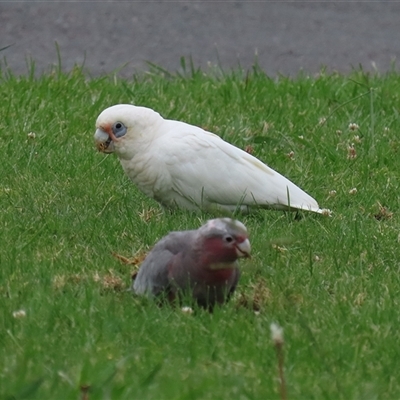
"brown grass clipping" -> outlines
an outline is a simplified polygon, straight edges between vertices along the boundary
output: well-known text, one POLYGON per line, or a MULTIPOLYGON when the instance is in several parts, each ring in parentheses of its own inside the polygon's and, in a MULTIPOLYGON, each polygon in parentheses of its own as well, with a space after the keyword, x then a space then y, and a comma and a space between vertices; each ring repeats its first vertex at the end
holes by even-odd
POLYGON ((242 286, 242 289, 237 293, 236 298, 236 307, 242 307, 247 308, 257 312, 261 311, 263 307, 265 307, 272 297, 271 292, 267 285, 266 279, 259 277, 256 281, 245 286, 242 286))

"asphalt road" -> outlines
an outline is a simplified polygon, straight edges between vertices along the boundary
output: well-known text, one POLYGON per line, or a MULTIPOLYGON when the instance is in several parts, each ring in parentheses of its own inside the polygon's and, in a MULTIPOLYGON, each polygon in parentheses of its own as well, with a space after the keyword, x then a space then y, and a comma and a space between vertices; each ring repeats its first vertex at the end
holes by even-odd
POLYGON ((318 72, 323 65, 329 69, 347 72, 361 64, 365 70, 385 72, 392 68, 396 59, 400 60, 400 2, 376 1, 372 2, 296 1, 162 1, 100 2, 94 1, 68 2, 0 2, 0 48, 13 45, 0 53, 0 65, 5 66, 4 56, 8 65, 15 74, 23 74, 27 72, 26 59, 33 58, 38 73, 48 70, 50 65, 58 63, 55 42, 59 44, 63 69, 70 70, 74 64, 84 64, 89 74, 94 75, 108 73, 125 65, 119 72, 124 76, 148 69, 147 60, 171 71, 180 70, 180 57, 192 57, 195 65, 207 70, 208 66, 219 65, 225 69, 236 68, 239 64, 246 69, 252 66, 256 57, 260 66, 270 75, 280 73, 293 76, 302 70, 312 74, 318 72))

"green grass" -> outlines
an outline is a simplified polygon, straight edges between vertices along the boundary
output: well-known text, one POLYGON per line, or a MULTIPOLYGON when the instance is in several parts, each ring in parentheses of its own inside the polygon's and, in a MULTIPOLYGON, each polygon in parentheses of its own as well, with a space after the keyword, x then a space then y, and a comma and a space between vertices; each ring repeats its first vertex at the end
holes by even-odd
POLYGON ((65 75, 56 69, 42 77, 16 77, 4 69, 0 75, 0 131, 2 146, 0 196, 0 399, 78 399, 81 386, 89 385, 89 399, 279 399, 277 361, 269 330, 270 322, 278 322, 285 330, 285 371, 289 399, 400 399, 400 320, 399 205, 400 165, 399 74, 391 73, 381 76, 355 71, 349 76, 321 72, 320 76, 271 79, 258 70, 208 73, 188 68, 184 75, 172 75, 155 68, 149 73, 126 80, 110 77, 88 78, 78 68, 65 75), (238 293, 230 303, 211 314, 201 310, 192 315, 135 298, 127 291, 132 267, 113 258, 112 251, 128 257, 147 249, 170 230, 196 228, 211 215, 185 212, 162 213, 157 204, 137 191, 124 175, 116 157, 96 153, 93 142, 94 126, 97 115, 109 105, 125 102, 152 107, 165 117, 181 120, 207 128, 240 147, 251 146, 255 155, 302 187, 333 213, 331 218, 305 213, 298 219, 295 215, 266 210, 240 217, 250 231, 254 257, 242 263, 243 271, 238 293), (27 313, 23 318, 13 318, 13 312, 22 309, 27 313), (355 146, 357 158, 348 158, 351 142, 355 146), (259 315, 254 314, 252 297, 261 309, 259 315), (349 129, 350 122, 359 124, 357 132, 349 129))

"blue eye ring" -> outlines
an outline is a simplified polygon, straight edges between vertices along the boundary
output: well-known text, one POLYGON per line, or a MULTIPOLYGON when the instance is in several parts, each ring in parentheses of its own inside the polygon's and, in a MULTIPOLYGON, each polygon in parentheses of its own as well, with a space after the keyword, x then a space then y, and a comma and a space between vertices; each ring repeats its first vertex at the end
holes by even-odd
POLYGON ((112 127, 112 130, 115 136, 115 137, 119 138, 125 135, 127 131, 127 129, 125 125, 122 122, 118 121, 117 122, 116 121, 112 127))

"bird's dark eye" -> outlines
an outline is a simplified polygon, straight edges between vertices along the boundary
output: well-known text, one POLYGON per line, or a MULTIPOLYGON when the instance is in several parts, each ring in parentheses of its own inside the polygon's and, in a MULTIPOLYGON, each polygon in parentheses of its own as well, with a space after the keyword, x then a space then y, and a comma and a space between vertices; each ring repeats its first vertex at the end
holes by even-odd
POLYGON ((228 243, 231 243, 233 240, 232 236, 225 236, 224 240, 228 243))
POLYGON ((119 122, 115 122, 112 128, 114 134, 117 138, 121 137, 125 135, 127 131, 127 129, 123 123, 119 122))

